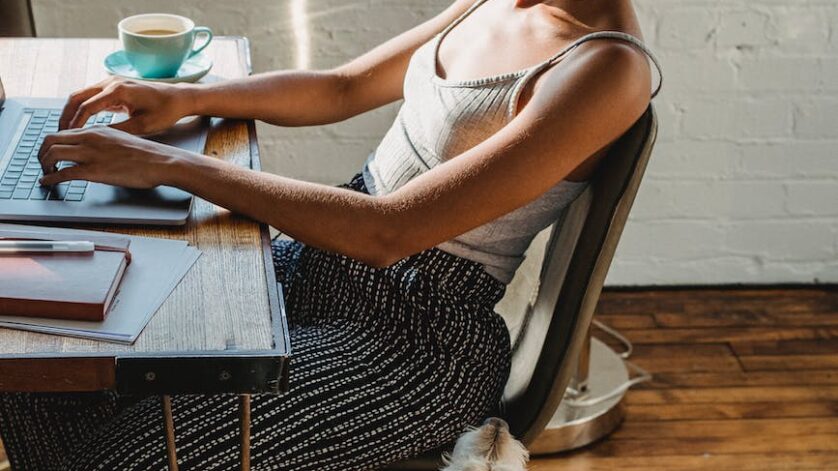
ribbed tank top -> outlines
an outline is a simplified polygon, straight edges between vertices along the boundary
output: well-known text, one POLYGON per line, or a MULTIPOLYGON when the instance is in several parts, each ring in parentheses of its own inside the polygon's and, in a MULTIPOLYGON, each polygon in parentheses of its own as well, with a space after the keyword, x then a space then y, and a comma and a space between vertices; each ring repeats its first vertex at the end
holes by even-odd
MULTIPOLYGON (((438 46, 446 34, 486 0, 478 0, 472 7, 431 40, 418 48, 409 62, 404 81, 404 101, 393 124, 364 166, 363 175, 368 190, 375 196, 393 192, 415 177, 474 147, 499 130, 514 118, 519 97, 528 81, 563 58, 567 53, 586 41, 598 39, 616 39, 634 44, 649 56, 660 74, 660 67, 651 52, 639 39, 625 33, 613 31, 596 32, 583 36, 546 61, 520 71, 472 80, 450 80, 439 77, 435 71, 438 46)), ((561 181, 534 201, 509 213, 437 246, 441 250, 482 264, 488 273, 503 283, 509 284, 536 234, 558 220, 565 208, 583 192, 587 182, 561 181)), ((661 82, 651 95, 656 96, 661 82)))

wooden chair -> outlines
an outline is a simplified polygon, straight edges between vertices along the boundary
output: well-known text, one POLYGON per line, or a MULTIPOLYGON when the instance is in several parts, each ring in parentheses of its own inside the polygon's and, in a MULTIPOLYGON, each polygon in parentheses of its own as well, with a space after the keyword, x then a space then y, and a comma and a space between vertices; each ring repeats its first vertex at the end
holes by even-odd
MULTIPOLYGON (((537 240, 527 258, 542 249, 544 254, 539 278, 533 285, 534 296, 530 302, 501 302, 498 307, 510 327, 513 341, 512 372, 505 392, 503 418, 509 423, 512 433, 529 446, 543 431, 556 411, 576 370, 583 345, 589 345, 589 332, 595 308, 616 248, 656 139, 658 121, 651 105, 641 118, 613 145, 587 189, 565 212, 558 222, 540 240, 548 239, 546 245, 538 246, 537 240), (506 308, 517 312, 504 312, 506 308)), ((391 466, 392 470, 439 469, 442 449, 426 454, 420 458, 391 466)), ((522 287, 519 278, 526 275, 527 270, 520 270, 512 284, 519 283, 517 293, 522 287)))

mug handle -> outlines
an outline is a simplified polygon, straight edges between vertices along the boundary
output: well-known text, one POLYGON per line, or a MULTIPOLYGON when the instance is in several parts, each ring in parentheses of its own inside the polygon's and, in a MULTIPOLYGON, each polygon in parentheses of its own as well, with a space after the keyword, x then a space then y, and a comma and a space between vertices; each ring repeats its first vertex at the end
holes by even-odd
POLYGON ((210 28, 201 26, 194 27, 194 33, 196 37, 201 34, 206 34, 206 41, 202 45, 197 48, 192 50, 189 55, 190 58, 196 55, 206 48, 209 45, 213 38, 213 33, 210 28))

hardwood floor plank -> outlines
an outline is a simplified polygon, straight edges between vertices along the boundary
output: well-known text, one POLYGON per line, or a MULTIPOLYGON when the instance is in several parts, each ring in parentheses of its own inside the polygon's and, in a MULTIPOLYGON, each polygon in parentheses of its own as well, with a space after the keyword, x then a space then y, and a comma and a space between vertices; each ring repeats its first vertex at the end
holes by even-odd
POLYGON ((775 312, 822 312, 827 311, 838 312, 838 288, 825 286, 814 288, 773 289, 699 289, 632 291, 610 290, 604 291, 598 306, 598 312, 605 314, 646 313, 677 313, 719 311, 727 311, 739 309, 749 309, 761 311, 769 309, 775 312))
POLYGON ((652 440, 648 439, 616 440, 608 439, 591 448, 591 452, 596 456, 608 457, 612 456, 631 457, 655 456, 676 454, 687 455, 695 454, 786 453, 798 453, 829 452, 838 454, 838 434, 811 434, 801 437, 779 436, 771 434, 760 436, 702 437, 687 439, 662 437, 652 440))
POLYGON ((753 326, 831 326, 838 325, 838 316, 835 311, 817 313, 807 312, 803 313, 797 312, 769 312, 757 310, 752 310, 740 308, 736 310, 713 312, 697 312, 687 316, 682 313, 655 313, 650 316, 657 325, 664 328, 711 327, 734 326, 740 327, 753 326))
POLYGON ((654 372, 654 365, 651 365, 653 376, 652 380, 640 384, 635 388, 644 389, 694 388, 737 386, 765 386, 838 385, 838 370, 833 369, 821 370, 767 371, 754 371, 734 373, 730 372, 654 372))
POLYGON ((838 340, 838 327, 811 327, 789 328, 763 327, 730 327, 708 328, 641 329, 633 330, 630 339, 635 345, 647 344, 678 343, 688 344, 730 342, 769 341, 822 339, 833 340, 838 340))
POLYGON ((815 339, 811 340, 795 340, 779 341, 757 342, 731 342, 730 345, 736 355, 740 356, 745 355, 785 355, 808 354, 816 355, 819 354, 838 354, 838 341, 831 339, 815 339))
POLYGON ((676 455, 600 457, 584 451, 566 455, 558 455, 554 457, 538 460, 531 469, 535 471, 612 471, 616 470, 645 471, 682 471, 703 470, 724 471, 728 470, 745 471, 801 471, 838 469, 838 457, 831 453, 767 453, 726 455, 708 454, 676 455))
POLYGON ((626 404, 675 404, 706 403, 775 402, 780 403, 793 401, 802 402, 838 401, 838 386, 833 385, 813 387, 807 386, 787 386, 700 388, 671 389, 659 390, 638 389, 630 392, 625 398, 626 404))
POLYGON ((838 369, 838 355, 785 355, 781 356, 775 355, 740 356, 739 359, 745 371, 775 371, 820 369, 838 369))
POLYGON ((654 373, 661 372, 728 372, 733 373, 742 371, 737 358, 727 344, 699 344, 691 345, 659 344, 657 345, 636 345, 632 357, 632 361, 654 373))
POLYGON ((719 420, 666 421, 658 423, 626 421, 615 433, 610 436, 609 440, 703 439, 746 437, 796 437, 814 435, 838 435, 838 417, 826 417, 824 418, 783 418, 719 420))
POLYGON ((806 417, 817 418, 838 416, 838 401, 822 401, 818 402, 791 402, 779 404, 775 402, 708 403, 668 404, 630 404, 626 406, 627 423, 634 422, 656 422, 676 420, 680 421, 717 419, 722 420, 782 418, 802 418, 806 417))
POLYGON ((643 329, 654 328, 658 327, 654 319, 653 314, 597 314, 596 319, 612 328, 623 330, 643 329))

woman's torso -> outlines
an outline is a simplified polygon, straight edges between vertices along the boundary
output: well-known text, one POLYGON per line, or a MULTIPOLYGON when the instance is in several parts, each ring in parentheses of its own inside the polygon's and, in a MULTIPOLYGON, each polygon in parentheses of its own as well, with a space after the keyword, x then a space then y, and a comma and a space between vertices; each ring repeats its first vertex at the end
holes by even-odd
MULTIPOLYGON (((509 123, 525 103, 542 72, 556 63, 579 43, 601 37, 615 37, 622 40, 640 42, 627 34, 612 32, 586 35, 532 66, 513 71, 471 79, 456 79, 450 69, 444 79, 440 74, 439 50, 442 42, 462 20, 479 12, 478 8, 487 0, 478 0, 471 10, 430 41, 417 49, 410 61, 404 81, 404 102, 396 119, 378 147, 370 156, 364 168, 364 179, 371 193, 377 195, 393 192, 412 179, 470 149, 488 138, 509 123)), ((441 250, 482 264, 488 273, 507 284, 523 259, 523 255, 535 235, 558 219, 564 209, 584 190, 586 183, 567 180, 560 182, 536 200, 503 216, 439 245, 441 250)), ((457 34, 469 34, 464 28, 457 34)))

